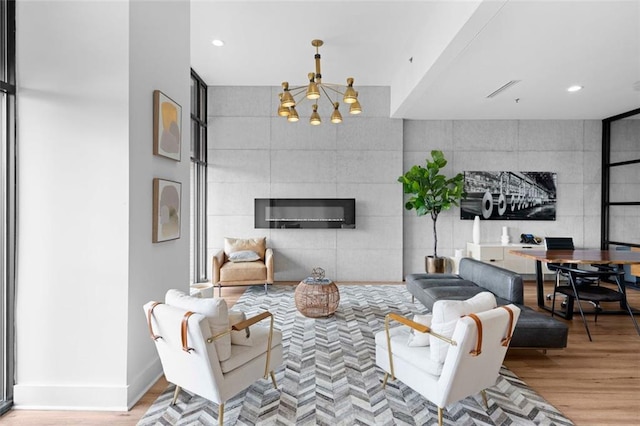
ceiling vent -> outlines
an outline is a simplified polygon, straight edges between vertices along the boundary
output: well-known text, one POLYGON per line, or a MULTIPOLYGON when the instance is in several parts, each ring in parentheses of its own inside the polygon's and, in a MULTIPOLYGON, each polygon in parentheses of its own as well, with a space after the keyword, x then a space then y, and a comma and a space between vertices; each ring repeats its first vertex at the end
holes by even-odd
POLYGON ((496 96, 514 85, 520 82, 522 80, 511 80, 487 96, 487 98, 492 98, 496 96))

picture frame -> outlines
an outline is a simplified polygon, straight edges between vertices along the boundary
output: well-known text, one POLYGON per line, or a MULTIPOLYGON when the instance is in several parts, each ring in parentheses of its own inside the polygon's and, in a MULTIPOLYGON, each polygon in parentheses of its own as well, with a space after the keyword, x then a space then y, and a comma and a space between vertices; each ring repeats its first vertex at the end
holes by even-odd
POLYGON ((468 196, 460 204, 460 218, 471 220, 478 216, 483 220, 528 220, 551 221, 556 220, 557 197, 557 173, 553 172, 527 171, 464 171, 464 189, 468 196))
POLYGON ((181 106, 159 90, 154 90, 153 95, 153 154, 171 159, 177 161, 181 161, 182 131, 182 110, 181 106))
POLYGON ((153 243, 168 241, 180 238, 181 222, 181 183, 169 180, 158 178, 153 178, 153 214, 152 227, 153 225, 152 239, 153 243))

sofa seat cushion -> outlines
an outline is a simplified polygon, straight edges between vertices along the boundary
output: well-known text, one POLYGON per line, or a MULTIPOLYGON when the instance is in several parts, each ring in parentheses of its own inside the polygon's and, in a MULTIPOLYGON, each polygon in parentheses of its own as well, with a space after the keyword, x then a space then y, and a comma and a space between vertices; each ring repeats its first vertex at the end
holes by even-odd
POLYGON ((220 282, 241 281, 255 281, 259 283, 265 282, 267 277, 267 271, 265 263, 261 261, 256 261, 252 262, 243 262, 239 263, 229 262, 225 263, 220 269, 220 282))
POLYGON ((526 306, 519 306, 521 309, 521 313, 515 328, 510 345, 514 347, 531 348, 539 348, 543 349, 550 348, 562 348, 567 346, 568 328, 565 323, 555 320, 544 313, 538 312, 526 306))
MULTIPOLYGON (((431 350, 430 346, 411 347, 407 345, 410 331, 409 327, 402 326, 390 329, 391 345, 394 358, 399 358, 412 365, 417 369, 424 371, 435 376, 440 376, 444 364, 432 361, 431 356, 431 350)), ((376 346, 383 348, 386 354, 388 349, 385 330, 375 334, 375 342, 376 346)))
MULTIPOLYGON (((245 364, 251 360, 264 354, 267 346, 269 331, 269 327, 259 326, 251 326, 251 334, 253 345, 251 346, 231 345, 231 354, 228 359, 220 363, 221 369, 224 374, 228 373, 245 364)), ((274 348, 282 343, 282 333, 274 328, 271 347, 274 348)))
POLYGON ((419 301, 425 305, 428 309, 432 310, 435 302, 439 300, 465 300, 487 290, 477 286, 468 286, 465 285, 461 286, 447 286, 424 289, 416 297, 419 301))

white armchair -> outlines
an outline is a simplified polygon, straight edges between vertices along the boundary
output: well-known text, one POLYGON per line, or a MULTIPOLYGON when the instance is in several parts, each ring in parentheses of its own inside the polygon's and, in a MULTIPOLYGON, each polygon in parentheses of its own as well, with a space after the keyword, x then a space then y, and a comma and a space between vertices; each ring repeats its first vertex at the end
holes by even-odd
POLYGON ((273 315, 267 311, 243 321, 242 312, 230 316, 224 299, 214 298, 198 298, 187 295, 177 290, 168 290, 164 303, 150 302, 144 305, 150 334, 155 343, 167 381, 177 386, 171 405, 175 404, 181 388, 219 404, 218 424, 223 425, 224 403, 230 398, 260 379, 271 377, 273 384, 277 389, 274 369, 283 363, 282 334, 273 328, 273 315), (256 324, 267 318, 271 319, 270 327, 264 327, 256 324))
POLYGON ((389 376, 393 379, 399 379, 438 407, 438 424, 442 426, 443 418, 443 410, 447 405, 481 392, 485 406, 487 402, 485 389, 495 385, 516 323, 521 311, 516 305, 507 305, 479 313, 465 316, 457 320, 451 339, 431 331, 430 327, 413 321, 396 314, 386 315, 385 330, 376 334, 376 364, 385 371, 383 388, 386 384, 389 376), (432 357, 433 344, 428 346, 409 346, 410 328, 419 333, 429 333, 432 341, 445 342, 449 346, 442 364, 432 357), (390 321, 397 321, 408 327, 389 328, 390 321))

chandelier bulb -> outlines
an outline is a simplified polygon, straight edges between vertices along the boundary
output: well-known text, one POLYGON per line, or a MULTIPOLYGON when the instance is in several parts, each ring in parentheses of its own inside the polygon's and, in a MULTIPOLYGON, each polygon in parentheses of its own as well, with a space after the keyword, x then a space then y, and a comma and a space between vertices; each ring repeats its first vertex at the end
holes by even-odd
POLYGON ((335 124, 338 124, 342 122, 342 116, 339 110, 339 103, 335 101, 334 106, 334 110, 330 118, 330 121, 335 124))
POLYGON ((313 125, 320 125, 321 123, 321 118, 318 112, 317 113, 318 106, 319 105, 315 104, 313 106, 313 111, 310 118, 310 124, 313 125))
POLYGON ((287 119, 290 122, 296 122, 300 119, 299 118, 298 114, 295 108, 295 106, 293 106, 289 108, 289 113, 287 119))

